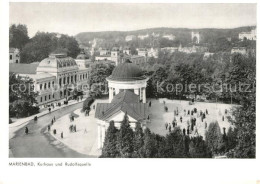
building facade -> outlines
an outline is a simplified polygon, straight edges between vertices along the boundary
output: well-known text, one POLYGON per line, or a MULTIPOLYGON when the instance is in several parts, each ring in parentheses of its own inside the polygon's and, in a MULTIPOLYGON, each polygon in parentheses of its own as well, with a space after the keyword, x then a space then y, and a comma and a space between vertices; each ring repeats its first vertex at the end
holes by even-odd
POLYGON ((249 40, 256 40, 256 36, 257 34, 256 29, 254 29, 249 32, 243 32, 239 33, 239 39, 242 40, 246 39, 249 40))
POLYGON ((37 100, 38 104, 37 105, 41 107, 49 104, 56 101, 61 100, 67 100, 73 96, 76 88, 78 92, 81 91, 83 85, 87 85, 90 74, 91 67, 87 67, 87 64, 82 64, 81 60, 77 65, 77 62, 72 58, 63 53, 59 54, 50 54, 48 58, 46 58, 39 63, 31 64, 11 64, 10 68, 10 72, 13 72, 21 76, 27 76, 33 79, 34 85, 34 91, 38 93, 37 100))
POLYGON ((9 48, 9 63, 20 63, 20 53, 19 49, 15 48, 9 48))

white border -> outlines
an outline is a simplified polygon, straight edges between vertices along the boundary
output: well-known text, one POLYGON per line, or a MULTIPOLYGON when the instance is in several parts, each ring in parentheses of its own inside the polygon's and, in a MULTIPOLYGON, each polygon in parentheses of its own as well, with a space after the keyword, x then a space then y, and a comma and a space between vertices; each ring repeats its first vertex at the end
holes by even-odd
MULTIPOLYGON (((1 118, 0 127, 0 183, 27 183, 106 183, 182 183, 194 183, 229 184, 233 183, 240 184, 247 184, 256 183, 256 179, 260 180, 260 162, 259 151, 257 150, 257 159, 246 159, 242 160, 238 159, 185 159, 35 159, 9 159, 8 154, 8 95, 8 51, 9 5, 7 0, 2 0, 0 3, 0 14, 1 18, 0 35, 0 46, 1 50, 0 54, 1 58, 0 87, 1 118), (88 162, 92 164, 92 167, 63 167, 59 168, 53 167, 39 167, 35 168, 25 167, 8 167, 9 161, 44 161, 48 162, 71 161, 88 162)), ((172 2, 165 0, 134 0, 126 3, 138 3, 142 2, 151 3, 167 3, 172 2)), ((257 3, 256 0, 239 1, 229 0, 221 1, 210 1, 216 3, 257 3)), ((200 1, 176 0, 171 3, 209 3, 209 1, 201 0, 200 1)), ((257 147, 259 150, 259 118, 257 115, 257 147)), ((102 2, 124 2, 117 0, 102 0, 102 2)), ((259 77, 257 74, 257 91, 259 91, 259 77)), ((87 1, 79 0, 76 2, 98 2, 96 1, 87 1)), ((259 95, 257 92, 257 106, 259 101, 259 95)), ((71 2, 65 0, 59 1, 55 2, 71 2)), ((257 51, 259 51, 259 44, 257 41, 257 51)), ((259 71, 259 64, 257 64, 257 71, 259 71)), ((50 0, 42 2, 54 2, 50 0)), ((260 60, 257 53, 257 61, 260 60)), ((10 1, 13 2, 24 2, 22 1, 10 1)), ((259 10, 259 3, 256 8, 259 10)), ((259 13, 256 18, 259 20, 259 13)), ((259 107, 256 113, 259 114, 259 107)))

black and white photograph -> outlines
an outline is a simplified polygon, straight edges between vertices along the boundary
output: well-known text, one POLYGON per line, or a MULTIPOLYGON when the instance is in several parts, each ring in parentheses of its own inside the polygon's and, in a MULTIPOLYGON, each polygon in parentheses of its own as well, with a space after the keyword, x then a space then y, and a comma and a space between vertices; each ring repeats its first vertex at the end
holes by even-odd
POLYGON ((256 47, 257 37, 256 4, 188 4, 102 3, 9 2, 9 154, 9 158, 178 158, 205 158, 209 159, 256 158, 256 47))

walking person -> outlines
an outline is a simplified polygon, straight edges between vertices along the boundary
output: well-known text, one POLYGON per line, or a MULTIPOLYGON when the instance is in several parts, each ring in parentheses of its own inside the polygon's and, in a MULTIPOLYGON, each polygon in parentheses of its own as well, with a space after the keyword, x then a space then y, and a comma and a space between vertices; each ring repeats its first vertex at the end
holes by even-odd
POLYGON ((87 129, 85 127, 84 134, 87 133, 87 129))
POLYGON ((194 135, 197 135, 195 134, 199 135, 198 132, 197 126, 195 126, 195 131, 194 135))
POLYGON ((25 134, 27 135, 29 132, 29 130, 27 126, 25 128, 25 134))
POLYGON ((166 131, 168 127, 168 123, 166 121, 165 125, 166 131))
POLYGON ((169 127, 169 132, 171 132, 171 124, 169 127))
POLYGON ((51 125, 53 125, 53 118, 51 121, 51 125))
POLYGON ((48 125, 48 133, 50 130, 50 125, 48 125))
POLYGON ((74 125, 74 132, 76 132, 76 125, 74 125))
POLYGON ((186 135, 186 131, 184 127, 183 129, 183 135, 185 136, 186 135))
POLYGON ((61 132, 61 137, 63 140, 63 132, 61 132))

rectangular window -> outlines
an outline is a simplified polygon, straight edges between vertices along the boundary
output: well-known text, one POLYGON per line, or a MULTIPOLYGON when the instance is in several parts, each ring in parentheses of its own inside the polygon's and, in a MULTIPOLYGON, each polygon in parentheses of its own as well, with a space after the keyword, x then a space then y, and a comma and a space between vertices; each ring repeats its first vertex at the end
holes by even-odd
POLYGON ((49 99, 51 99, 51 95, 49 95, 49 99))
POLYGON ((45 102, 47 100, 47 96, 45 96, 45 102))
POLYGON ((40 102, 42 102, 42 96, 40 99, 40 102))
POLYGON ((12 55, 10 55, 10 60, 12 60, 12 55))

